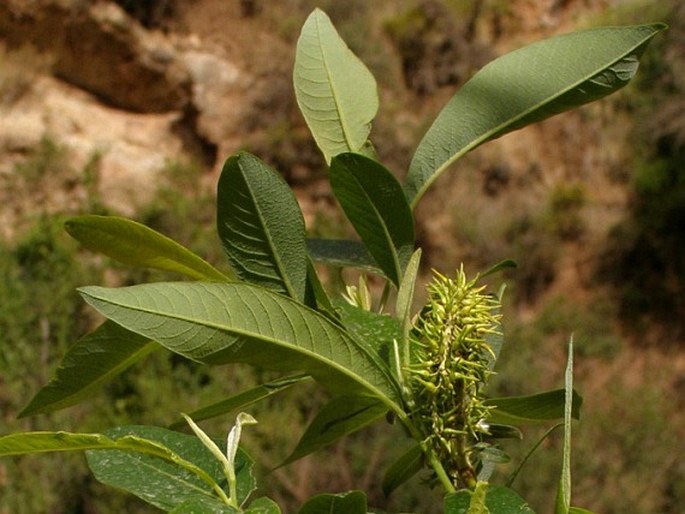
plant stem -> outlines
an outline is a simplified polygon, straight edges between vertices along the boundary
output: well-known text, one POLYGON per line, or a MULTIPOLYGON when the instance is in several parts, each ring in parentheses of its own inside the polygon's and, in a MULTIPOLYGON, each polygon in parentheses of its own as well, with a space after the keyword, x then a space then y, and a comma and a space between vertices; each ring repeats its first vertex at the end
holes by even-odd
POLYGON ((446 493, 450 494, 456 492, 456 489, 441 463, 439 459, 434 452, 427 448, 422 446, 425 454, 427 455, 429 463, 435 472, 446 493))

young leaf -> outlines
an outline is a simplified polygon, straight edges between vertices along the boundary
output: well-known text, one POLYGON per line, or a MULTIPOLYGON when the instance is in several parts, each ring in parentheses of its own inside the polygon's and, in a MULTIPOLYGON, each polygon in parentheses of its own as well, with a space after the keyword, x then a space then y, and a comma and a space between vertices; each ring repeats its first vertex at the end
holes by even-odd
POLYGON ((326 315, 333 320, 337 320, 337 315, 329 297, 325 290, 317 273, 313 260, 308 256, 307 263, 307 287, 305 295, 305 304, 310 307, 326 315))
POLYGON ((391 493, 410 479, 424 467, 424 454, 419 445, 415 445, 401 456, 389 467, 384 476, 382 484, 382 489, 385 496, 389 496, 391 493))
MULTIPOLYGON (((129 426, 115 428, 104 433, 111 438, 117 441, 130 439, 148 441, 165 450, 168 455, 152 455, 116 449, 92 450, 86 452, 88 464, 96 479, 107 485, 128 491, 149 503, 164 510, 170 510, 192 497, 220 498, 225 503, 229 503, 225 493, 217 484, 222 484, 225 480, 221 464, 197 437, 150 426, 129 426), (198 471, 207 476, 200 481, 198 471), (207 478, 213 482, 211 488, 207 482, 207 478)), ((243 503, 255 488, 255 480, 252 474, 252 462, 245 453, 241 452, 236 466, 237 484, 237 504, 243 503)))
POLYGON ((605 96, 616 91, 628 83, 636 73, 639 57, 650 40, 666 26, 662 24, 597 28, 551 38, 509 53, 488 64, 460 89, 441 112, 420 143, 412 160, 407 177, 405 190, 413 207, 427 188, 453 162, 482 143, 524 126, 605 96))
POLYGON ((358 395, 335 396, 318 412, 314 419, 308 427, 293 451, 280 466, 284 466, 331 444, 344 436, 358 431, 381 418, 387 413, 387 407, 376 398, 358 395))
POLYGON ((414 225, 412 213, 400 184, 390 171, 377 162, 358 154, 347 153, 336 156, 331 162, 330 173, 331 186, 337 199, 368 250, 385 274, 398 288, 404 266, 414 248, 414 225))
MULTIPOLYGON (((565 414, 565 403, 566 393, 564 389, 559 389, 528 396, 494 398, 486 400, 486 405, 494 407, 489 417, 489 422, 502 424, 521 425, 543 422, 563 418, 565 414)), ((573 391, 573 406, 572 415, 575 419, 579 419, 582 402, 582 398, 577 392, 573 391)))
POLYGON ((298 514, 367 514, 367 502, 366 495, 360 491, 351 491, 351 492, 339 494, 324 494, 313 497, 304 504, 298 512, 298 514))
MULTIPOLYGON (((486 493, 485 504, 490 514, 535 514, 534 512, 520 496, 514 490, 501 486, 489 486, 486 493)), ((445 514, 468 514, 472 496, 471 491, 467 490, 462 490, 446 496, 444 510, 445 514)))
MULTIPOLYGON (((107 484, 124 489, 165 510, 169 510, 189 497, 202 495, 212 499, 223 494, 218 484, 223 477, 218 463, 197 438, 156 427, 132 427, 119 427, 103 434, 91 434, 60 432, 39 432, 21 433, 0 437, 0 456, 9 456, 50 452, 86 450, 90 466, 97 479, 107 484)), ((243 453, 240 470, 239 490, 244 499, 254 488, 254 480, 251 474, 251 462, 243 453)))
POLYGON ((367 141, 371 126, 379 105, 375 80, 367 68, 351 51, 340 37, 326 14, 319 9, 315 9, 306 20, 297 43, 293 80, 298 105, 313 136, 328 164, 335 155, 346 152, 361 152, 367 141))
POLYGON ((571 495, 571 441, 572 419, 573 397, 573 337, 570 338, 568 350, 568 359, 565 374, 565 398, 564 421, 564 432, 562 462, 562 469, 555 507, 555 514, 569 514, 571 495))
POLYGON ((221 281, 231 281, 237 279, 233 273, 223 274, 201 258, 171 239, 137 222, 124 218, 112 216, 85 215, 68 219, 65 224, 66 231, 88 249, 105 255, 127 265, 156 269, 180 273, 196 280, 221 281))
POLYGON ((308 251, 314 261, 332 266, 343 267, 351 267, 377 274, 382 274, 382 272, 364 245, 357 241, 328 239, 307 239, 307 246, 308 251))
POLYGON ((281 176, 256 157, 247 153, 240 153, 226 160, 218 185, 217 210, 217 228, 224 249, 234 270, 243 280, 257 284, 287 295, 299 301, 304 302, 307 276, 307 256, 304 219, 294 194, 281 176))
POLYGON ((404 367, 408 366, 410 361, 410 333, 412 326, 412 318, 411 313, 412 303, 414 299, 415 286, 418 273, 422 251, 419 247, 412 255, 408 263, 397 293, 396 306, 396 318, 401 322, 401 345, 397 348, 401 348, 401 365, 404 367))
MULTIPOLYGON (((220 416, 236 410, 241 409, 274 395, 299 383, 311 379, 308 375, 297 375, 280 379, 257 386, 210 405, 204 407, 190 413, 189 417, 198 422, 220 416)), ((169 426, 170 429, 177 429, 185 425, 185 419, 180 419, 169 426)))
POLYGON ((58 410, 75 404, 87 397, 98 387, 107 382, 161 346, 146 338, 125 329, 110 321, 106 321, 96 330, 80 339, 68 349, 54 377, 42 388, 25 408, 20 412, 19 418, 58 410))
POLYGON ((89 287, 79 290, 86 301, 106 316, 130 330, 153 339, 170 350, 191 359, 210 364, 241 362, 283 371, 304 371, 332 390, 344 392, 360 392, 380 398, 389 409, 399 412, 397 384, 380 362, 341 328, 322 315, 286 297, 252 285, 241 283, 199 283, 155 283, 116 289, 89 287))

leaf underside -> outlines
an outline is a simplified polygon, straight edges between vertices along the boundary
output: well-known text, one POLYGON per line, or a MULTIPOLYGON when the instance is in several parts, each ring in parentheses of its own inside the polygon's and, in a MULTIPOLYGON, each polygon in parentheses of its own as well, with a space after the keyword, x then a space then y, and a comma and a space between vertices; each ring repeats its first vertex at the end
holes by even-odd
POLYGON ((79 289, 85 300, 104 315, 128 329, 154 340, 168 349, 190 359, 213 365, 240 362, 286 372, 305 371, 331 390, 341 392, 358 392, 379 397, 393 410, 398 409, 398 392, 396 383, 379 361, 342 329, 324 316, 288 298, 256 286, 240 283, 157 283, 114 289, 91 287, 79 289))
POLYGON ((217 202, 217 229, 224 249, 233 268, 240 278, 289 296, 299 301, 304 302, 307 277, 307 257, 304 220, 295 196, 285 181, 278 173, 251 154, 240 153, 226 160, 218 185, 217 202))
POLYGON ((362 151, 367 141, 371 126, 379 105, 375 79, 368 69, 351 51, 340 37, 326 14, 319 9, 315 9, 305 22, 297 45, 293 76, 296 98, 300 109, 311 132, 327 163, 338 153, 362 151))
POLYGON ((597 28, 558 36, 538 42, 502 56, 485 66, 455 94, 438 116, 420 143, 410 165, 405 189, 413 207, 429 186, 451 163, 482 143, 527 125, 611 94, 627 84, 636 72, 639 57, 651 38, 666 27, 662 24, 597 28))

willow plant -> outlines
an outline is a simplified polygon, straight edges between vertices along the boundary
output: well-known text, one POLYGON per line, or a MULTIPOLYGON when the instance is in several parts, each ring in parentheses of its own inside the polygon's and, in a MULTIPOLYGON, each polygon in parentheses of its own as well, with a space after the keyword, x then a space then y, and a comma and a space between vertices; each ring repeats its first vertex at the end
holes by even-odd
MULTIPOLYGON (((417 313, 412 310, 421 256, 414 233, 414 209, 427 189, 452 163, 481 144, 526 125, 613 93, 631 81, 647 43, 665 27, 660 24, 597 28, 554 37, 504 55, 481 69, 449 101, 418 145, 403 184, 377 160, 369 136, 379 105, 375 78, 343 42, 325 13, 317 9, 306 20, 297 47, 293 78, 298 105, 328 165, 331 188, 359 238, 355 240, 308 239, 298 201, 280 173, 244 151, 226 159, 217 189, 217 229, 228 263, 219 270, 169 238, 131 220, 117 217, 83 216, 68 220, 65 230, 86 247, 129 265, 175 272, 189 280, 110 288, 91 286, 79 289, 83 299, 108 320, 70 347, 51 380, 31 400, 20 416, 33 416, 86 401, 93 391, 154 351, 167 351, 210 366, 241 363, 279 371, 281 378, 238 393, 190 413, 172 427, 123 426, 98 434, 51 431, 10 434, 0 437, 0 456, 84 449, 93 475, 102 482, 128 491, 161 510, 176 513, 280 513, 273 499, 256 497, 251 458, 237 446, 242 428, 256 420, 242 411, 224 442, 214 442, 196 423, 246 409, 252 404, 314 378, 330 395, 283 465, 290 463, 373 423, 391 419, 414 444, 390 466, 382 480, 387 495, 424 470, 445 493, 444 509, 447 514, 533 512, 511 487, 489 483, 494 467, 504 459, 498 440, 521 435, 517 425, 562 420, 566 433, 556 513, 587 512, 570 506, 570 419, 579 415, 580 399, 572 390, 571 357, 563 388, 522 397, 490 398, 484 394, 504 341, 499 294, 489 293, 459 265, 453 278, 435 272, 427 290, 427 304, 417 313), (345 298, 331 297, 318 277, 317 266, 353 268, 361 271, 359 286, 348 286, 345 298), (386 285, 380 299, 371 298, 364 276, 376 274, 386 285), (193 436, 176 430, 190 423, 193 436)), ((361 491, 316 496, 302 506, 300 513, 366 514, 366 495, 361 491)), ((511 263, 504 261, 485 273, 495 272, 511 263)))

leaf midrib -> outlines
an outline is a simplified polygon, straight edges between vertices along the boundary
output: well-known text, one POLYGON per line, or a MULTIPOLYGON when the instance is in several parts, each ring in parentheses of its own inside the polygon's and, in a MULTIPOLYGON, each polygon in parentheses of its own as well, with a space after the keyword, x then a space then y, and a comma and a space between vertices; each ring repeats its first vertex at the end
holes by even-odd
POLYGON ((464 147, 432 172, 430 176, 415 194, 410 203, 411 208, 413 209, 426 191, 432 184, 452 163, 460 158, 474 148, 485 142, 491 137, 508 126, 534 112, 552 100, 565 94, 591 79, 606 69, 622 60, 633 52, 647 41, 655 35, 651 33, 636 44, 631 49, 593 73, 587 75, 573 84, 551 96, 539 102, 519 115, 504 122, 487 132, 464 147))
POLYGON ((348 134, 349 130, 343 111, 340 105, 339 96, 336 91, 333 79, 333 75, 330 71, 325 49, 322 38, 322 33, 320 27, 320 22, 322 13, 318 13, 315 17, 317 37, 321 51, 321 57, 331 91, 331 96, 333 99, 342 131, 346 146, 351 152, 356 150, 353 145, 348 134))
MULTIPOLYGON (((389 395, 382 391, 349 368, 343 366, 332 360, 325 358, 320 354, 310 350, 256 333, 237 329, 233 329, 205 320, 201 321, 177 314, 163 314, 150 308, 134 307, 92 295, 82 288, 78 290, 87 296, 108 304, 134 312, 140 312, 184 322, 193 325, 199 325, 222 332, 239 336, 261 340, 287 350, 299 352, 314 360, 332 368, 353 380, 375 395, 393 411, 400 412, 401 408, 392 399, 389 395)), ((378 373, 388 379, 389 389, 393 386, 387 373, 382 370, 367 353, 363 346, 358 344, 348 333, 344 332, 314 311, 305 306, 299 305, 317 317, 318 321, 339 333, 341 338, 346 340, 364 356, 368 363, 376 369, 378 373)), ((310 339, 314 340, 314 335, 310 333, 310 339)))

